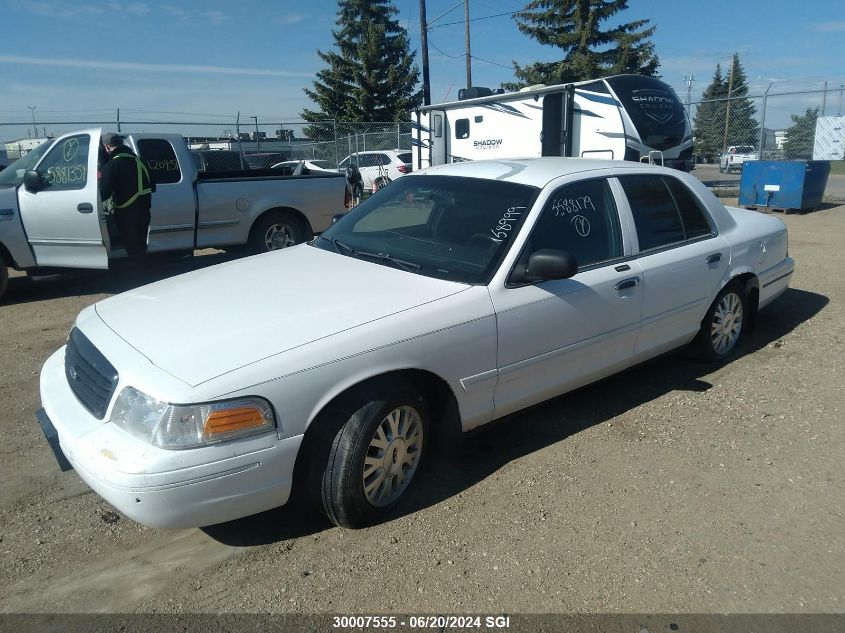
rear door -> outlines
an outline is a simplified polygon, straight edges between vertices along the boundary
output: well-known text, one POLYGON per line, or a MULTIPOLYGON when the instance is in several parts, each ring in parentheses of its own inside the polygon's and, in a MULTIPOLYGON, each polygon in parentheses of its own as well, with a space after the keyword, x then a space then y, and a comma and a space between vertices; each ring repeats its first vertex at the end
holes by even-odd
POLYGON ((69 133, 60 137, 35 167, 46 187, 38 192, 27 191, 23 186, 19 188, 19 206, 28 241, 34 253, 37 265, 47 266, 108 269, 108 235, 98 189, 98 162, 100 129, 69 133))
POLYGON ((194 232, 196 217, 196 204, 194 182, 196 171, 183 144, 178 148, 184 150, 184 156, 177 156, 177 148, 174 140, 158 137, 148 137, 133 134, 132 141, 138 154, 145 162, 156 185, 152 198, 148 246, 148 252, 190 249, 194 247, 194 232))

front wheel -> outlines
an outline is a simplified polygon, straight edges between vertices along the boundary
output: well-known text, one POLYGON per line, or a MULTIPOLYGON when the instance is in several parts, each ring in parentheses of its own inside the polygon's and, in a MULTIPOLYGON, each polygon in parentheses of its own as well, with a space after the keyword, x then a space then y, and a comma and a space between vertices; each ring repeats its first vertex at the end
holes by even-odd
POLYGON ((741 342, 745 331, 748 311, 746 294, 742 285, 736 282, 731 282, 719 293, 702 321, 700 331, 690 345, 690 349, 694 355, 704 360, 715 361, 726 359, 734 352, 741 342))
POLYGON ((420 394, 411 385, 382 383, 358 395, 339 415, 340 428, 333 437, 327 460, 321 474, 320 493, 323 509, 330 520, 338 526, 351 528, 364 526, 381 520, 407 493, 418 470, 429 438, 428 410, 420 394))

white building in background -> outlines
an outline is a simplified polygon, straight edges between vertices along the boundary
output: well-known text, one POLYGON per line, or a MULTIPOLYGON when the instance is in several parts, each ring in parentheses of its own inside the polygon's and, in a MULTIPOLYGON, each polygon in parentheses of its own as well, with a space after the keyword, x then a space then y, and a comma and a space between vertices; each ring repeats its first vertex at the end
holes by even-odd
POLYGON ((22 156, 26 155, 30 151, 49 139, 45 137, 43 138, 30 138, 17 140, 13 141, 5 142, 5 149, 8 156, 9 160, 16 160, 22 156))
POLYGON ((845 116, 841 115, 835 116, 826 116, 818 117, 816 125, 813 155, 813 160, 841 160, 845 159, 845 116))
POLYGON ((777 130, 774 132, 775 144, 777 150, 783 150, 784 143, 786 136, 786 130, 777 130))

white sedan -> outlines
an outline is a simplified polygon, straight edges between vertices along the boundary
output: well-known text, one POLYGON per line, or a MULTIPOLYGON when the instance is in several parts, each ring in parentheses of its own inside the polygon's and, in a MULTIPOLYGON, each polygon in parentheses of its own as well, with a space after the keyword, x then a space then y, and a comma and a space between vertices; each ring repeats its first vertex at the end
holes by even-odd
POLYGON ((695 178, 669 169, 619 162, 543 158, 523 160, 469 162, 435 167, 395 181, 349 213, 314 242, 189 273, 104 300, 81 312, 65 346, 50 357, 42 370, 40 422, 58 458, 123 513, 148 526, 175 528, 218 523, 285 504, 294 490, 317 501, 336 525, 359 526, 378 521, 410 491, 434 433, 449 438, 687 344, 701 357, 722 361, 736 350, 759 311, 786 290, 793 271, 784 224, 772 216, 725 207, 695 178))

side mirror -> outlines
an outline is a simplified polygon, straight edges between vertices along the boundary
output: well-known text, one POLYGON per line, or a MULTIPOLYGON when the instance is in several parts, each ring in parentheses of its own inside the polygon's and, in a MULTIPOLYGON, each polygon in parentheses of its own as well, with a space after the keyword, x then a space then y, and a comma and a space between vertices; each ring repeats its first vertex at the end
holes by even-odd
POLYGON ((24 174, 23 183, 26 190, 32 193, 35 193, 44 189, 45 188, 45 184, 40 173, 34 170, 27 170, 24 174))
POLYGON ((528 263, 521 272, 518 267, 511 276, 510 283, 533 283, 542 281, 571 278, 578 272, 578 264, 574 256, 567 252, 553 249, 541 249, 531 254, 528 263))

